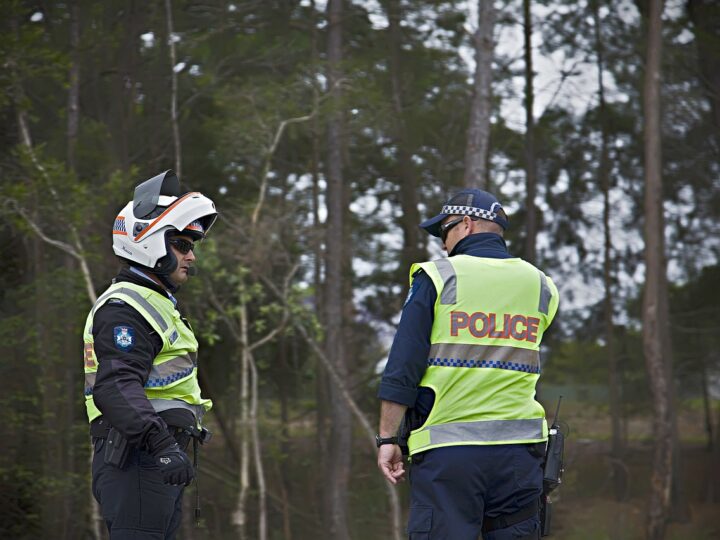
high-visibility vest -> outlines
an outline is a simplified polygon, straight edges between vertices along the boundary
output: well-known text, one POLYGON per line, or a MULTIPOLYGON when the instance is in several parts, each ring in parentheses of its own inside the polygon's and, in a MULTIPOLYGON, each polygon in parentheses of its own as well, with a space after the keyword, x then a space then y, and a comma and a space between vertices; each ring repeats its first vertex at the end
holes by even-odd
POLYGON ((535 387, 540 374, 539 352, 542 336, 557 311, 559 298, 556 286, 547 276, 532 265, 518 258, 498 259, 459 255, 451 257, 413 265, 410 272, 411 285, 415 273, 422 268, 432 280, 437 292, 428 366, 419 386, 431 388, 435 394, 434 405, 425 423, 411 432, 408 443, 410 454, 444 446, 531 443, 547 441, 547 427, 543 406, 535 400, 535 387))
POLYGON ((138 311, 160 336, 163 342, 162 349, 154 360, 144 391, 150 402, 157 412, 177 408, 189 409, 198 421, 212 406, 212 400, 202 398, 197 375, 197 357, 198 343, 192 331, 184 321, 170 298, 151 289, 127 282, 119 282, 111 285, 99 298, 88 315, 84 331, 84 346, 85 400, 88 418, 90 422, 102 414, 96 406, 93 399, 93 391, 98 367, 98 363, 94 348, 94 339, 92 334, 93 318, 96 311, 110 299, 120 299, 138 311))

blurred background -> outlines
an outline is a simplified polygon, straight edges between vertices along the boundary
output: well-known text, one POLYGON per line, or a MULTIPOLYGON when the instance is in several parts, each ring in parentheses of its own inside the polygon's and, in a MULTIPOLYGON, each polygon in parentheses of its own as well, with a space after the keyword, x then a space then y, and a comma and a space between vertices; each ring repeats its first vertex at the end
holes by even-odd
POLYGON ((390 490, 375 466, 376 390, 405 295, 410 263, 443 256, 439 242, 422 234, 416 224, 438 211, 448 194, 467 185, 496 192, 509 213, 508 249, 551 274, 562 294, 560 311, 542 346, 543 371, 537 395, 552 418, 558 396, 564 396, 560 419, 567 436, 565 481, 553 497, 555 539, 720 538, 720 284, 720 4, 714 0, 552 0, 442 1, 438 0, 54 1, 2 0, 0 94, 0 344, 0 402, 5 413, 0 430, 0 534, 1 538, 104 539, 89 489, 89 435, 83 402, 82 324, 97 294, 104 290, 120 266, 111 249, 111 225, 139 182, 173 168, 184 186, 213 198, 222 217, 197 251, 199 274, 177 296, 200 338, 200 378, 204 393, 216 403, 207 425, 216 436, 200 455, 201 524, 192 523, 196 487, 187 489, 181 538, 306 539, 321 537, 371 539, 401 538, 408 505, 408 485, 390 490))

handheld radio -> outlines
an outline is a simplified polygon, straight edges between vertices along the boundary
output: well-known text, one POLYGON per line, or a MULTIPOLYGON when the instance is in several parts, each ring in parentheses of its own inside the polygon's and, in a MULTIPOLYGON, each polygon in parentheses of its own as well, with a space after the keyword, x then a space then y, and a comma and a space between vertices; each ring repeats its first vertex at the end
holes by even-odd
POLYGON ((565 436, 560 429, 559 420, 559 412, 562 396, 560 396, 558 402, 555 415, 548 434, 548 440, 544 465, 543 490, 540 507, 541 536, 547 536, 550 534, 552 518, 552 504, 549 494, 562 483, 562 477, 564 470, 563 460, 564 450, 564 442, 565 436))
POLYGON ((562 481, 562 475, 564 471, 563 465, 564 443, 565 435, 561 432, 559 422, 559 412, 562 396, 560 396, 558 402, 553 422, 549 430, 548 442, 544 467, 544 475, 543 484, 544 492, 547 494, 554 490, 562 481))

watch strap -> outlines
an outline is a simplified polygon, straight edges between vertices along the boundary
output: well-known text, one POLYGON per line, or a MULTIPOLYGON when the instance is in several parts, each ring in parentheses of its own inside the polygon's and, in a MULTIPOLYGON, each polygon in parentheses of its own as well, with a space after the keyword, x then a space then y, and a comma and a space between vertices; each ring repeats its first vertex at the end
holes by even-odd
POLYGON ((383 438, 378 434, 376 434, 375 438, 376 442, 376 446, 379 448, 381 446, 387 444, 394 444, 392 445, 398 444, 398 437, 396 436, 383 438))

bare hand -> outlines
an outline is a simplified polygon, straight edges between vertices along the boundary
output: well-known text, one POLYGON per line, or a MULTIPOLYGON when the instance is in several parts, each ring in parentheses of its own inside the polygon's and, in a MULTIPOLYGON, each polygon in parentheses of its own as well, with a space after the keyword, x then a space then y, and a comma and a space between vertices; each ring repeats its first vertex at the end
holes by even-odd
POLYGON ((398 445, 393 445, 388 444, 380 446, 378 453, 378 466, 387 480, 394 485, 399 481, 404 479, 405 472, 404 468, 402 452, 398 445))

